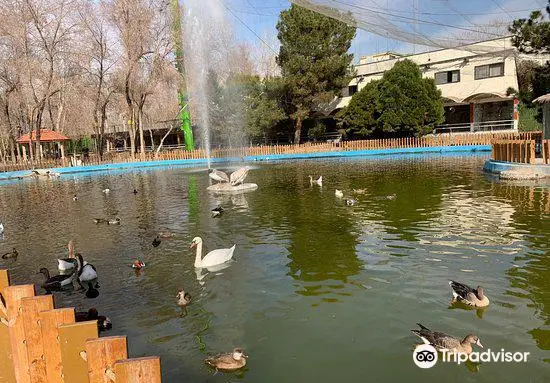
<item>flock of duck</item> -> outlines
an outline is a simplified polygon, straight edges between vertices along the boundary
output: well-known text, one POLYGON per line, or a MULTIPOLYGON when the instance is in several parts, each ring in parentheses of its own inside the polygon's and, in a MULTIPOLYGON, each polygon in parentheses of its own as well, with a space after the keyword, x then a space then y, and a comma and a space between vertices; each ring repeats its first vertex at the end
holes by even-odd
MULTIPOLYGON (((73 285, 77 282, 80 291, 86 290, 86 296, 93 299, 99 295, 98 290, 99 286, 97 269, 91 264, 85 261, 80 253, 74 253, 72 241, 70 241, 68 247, 69 254, 67 258, 58 259, 58 268, 61 274, 52 276, 47 268, 41 268, 39 272, 44 278, 41 287, 48 293, 73 285)), ((473 350, 472 345, 483 347, 478 337, 471 333, 460 339, 442 332, 432 331, 418 322, 420 329, 410 330, 425 342, 440 350, 470 354, 473 350)), ((194 237, 190 246, 196 251, 194 264, 195 268, 208 268, 226 263, 233 258, 236 244, 229 248, 215 249, 202 256, 203 240, 199 237, 194 237)), ((456 281, 449 281, 453 297, 452 303, 459 302, 473 307, 480 308, 488 306, 489 302, 481 286, 474 289, 467 285, 456 281)), ((211 356, 205 359, 205 363, 219 370, 230 371, 244 367, 248 357, 242 349, 236 348, 231 352, 211 356)), ((91 308, 86 312, 76 312, 76 321, 97 320, 99 330, 106 330, 112 327, 109 317, 101 316, 95 308, 91 308)), ((244 172, 241 168, 229 176, 224 173, 214 169, 209 172, 210 178, 219 182, 229 182, 234 185, 242 182, 248 172, 248 167, 244 172)), ((180 289, 176 297, 178 306, 185 308, 191 303, 192 298, 190 293, 180 289)), ((159 232, 152 242, 153 247, 159 247, 162 238, 170 238, 174 235, 169 232, 159 232)), ((112 219, 94 218, 95 224, 120 225, 120 219, 117 217, 112 219)), ((338 198, 345 199, 347 205, 352 206, 358 201, 350 197, 344 198, 343 191, 336 189, 334 194, 338 198)), ((316 179, 309 175, 310 186, 323 186, 323 176, 316 179)), ((11 252, 2 255, 3 259, 17 258, 19 252, 14 248, 11 252)), ((219 206, 212 210, 212 217, 218 217, 225 211, 219 206)), ((137 259, 131 266, 139 270, 145 267, 145 263, 137 259)), ((353 194, 365 194, 365 189, 354 189, 353 194)), ((391 200, 396 198, 395 194, 382 198, 391 200)), ((0 222, 0 237, 4 232, 4 226, 0 222)), ((110 193, 109 188, 102 191, 106 195, 110 193)), ((78 201, 76 194, 72 200, 78 201)))

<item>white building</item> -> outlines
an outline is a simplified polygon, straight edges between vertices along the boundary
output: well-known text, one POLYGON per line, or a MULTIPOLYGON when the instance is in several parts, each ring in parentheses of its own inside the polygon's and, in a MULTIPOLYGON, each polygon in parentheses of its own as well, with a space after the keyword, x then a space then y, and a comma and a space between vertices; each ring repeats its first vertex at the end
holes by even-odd
MULTIPOLYGON (((514 113, 514 97, 506 93, 511 88, 518 91, 518 82, 516 68, 516 60, 522 57, 512 45, 510 36, 452 49, 442 49, 429 52, 405 56, 389 52, 362 57, 356 68, 356 76, 343 91, 343 97, 334 102, 331 115, 348 105, 352 95, 363 88, 370 81, 382 78, 384 72, 392 68, 399 60, 408 59, 419 65, 424 77, 434 78, 437 86, 441 90, 445 105, 445 124, 437 128, 436 132, 470 130, 517 129, 517 113, 514 113)), ((547 58, 537 57, 538 61, 545 62, 547 58)), ((523 57, 532 60, 533 56, 523 57)))

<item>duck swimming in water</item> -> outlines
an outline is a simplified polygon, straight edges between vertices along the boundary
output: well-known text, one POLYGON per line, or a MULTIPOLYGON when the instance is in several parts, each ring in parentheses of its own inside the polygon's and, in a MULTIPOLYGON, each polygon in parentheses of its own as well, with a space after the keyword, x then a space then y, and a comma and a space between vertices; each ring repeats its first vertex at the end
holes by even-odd
POLYGON ((241 348, 235 348, 232 352, 228 353, 220 354, 209 357, 205 359, 205 363, 219 370, 226 371, 233 371, 242 368, 246 365, 246 360, 248 357, 241 348))
POLYGON ((2 259, 14 259, 18 257, 18 252, 15 247, 14 247, 11 252, 6 253, 2 255, 2 259))
POLYGON ((221 215, 224 211, 224 210, 221 205, 218 205, 218 206, 214 208, 212 210, 211 209, 212 217, 216 217, 221 215))
POLYGON ((109 219, 108 222, 109 225, 120 225, 120 218, 117 217, 113 219, 109 219))
POLYGON ((133 268, 137 270, 141 270, 144 266, 145 268, 145 263, 140 260, 135 260, 132 265, 132 269, 133 268))
POLYGON ((99 331, 108 330, 112 328, 112 323, 109 318, 105 316, 99 315, 97 310, 94 306, 86 312, 75 312, 75 321, 78 322, 97 320, 98 327, 99 331))
POLYGON ((161 243, 161 241, 158 235, 157 237, 155 237, 152 243, 153 248, 154 247, 158 247, 161 243))
POLYGON ((75 256, 77 260, 77 274, 79 282, 89 282, 97 279, 98 275, 95 266, 89 263, 85 263, 81 254, 77 252, 75 256))
POLYGON ((489 300, 484 294, 484 289, 480 286, 474 289, 467 285, 459 282, 454 281, 450 281, 449 284, 451 286, 453 298, 453 302, 458 301, 467 305, 475 307, 485 307, 489 305, 489 300))
POLYGON ((185 307, 189 304, 191 300, 191 296, 188 292, 184 292, 183 289, 179 289, 177 297, 178 298, 177 305, 181 307, 185 307))
POLYGON ((74 272, 68 275, 60 275, 50 276, 49 270, 46 268, 41 268, 38 274, 42 274, 46 280, 40 285, 48 292, 55 290, 59 290, 63 287, 72 285, 76 275, 74 272))

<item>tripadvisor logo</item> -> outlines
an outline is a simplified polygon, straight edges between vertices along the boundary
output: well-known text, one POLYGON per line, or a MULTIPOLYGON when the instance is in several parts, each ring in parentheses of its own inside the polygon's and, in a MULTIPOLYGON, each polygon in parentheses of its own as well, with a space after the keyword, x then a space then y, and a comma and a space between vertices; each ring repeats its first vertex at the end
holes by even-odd
POLYGON ((503 349, 497 352, 494 352, 489 349, 482 352, 473 352, 469 354, 463 353, 458 353, 447 350, 440 350, 440 353, 432 346, 428 344, 417 345, 413 353, 413 362, 420 368, 426 369, 433 367, 439 359, 443 362, 453 362, 459 364, 469 361, 476 363, 483 362, 502 362, 506 363, 521 362, 527 362, 530 352, 508 352, 503 349), (442 358, 439 358, 439 354, 441 354, 442 358))

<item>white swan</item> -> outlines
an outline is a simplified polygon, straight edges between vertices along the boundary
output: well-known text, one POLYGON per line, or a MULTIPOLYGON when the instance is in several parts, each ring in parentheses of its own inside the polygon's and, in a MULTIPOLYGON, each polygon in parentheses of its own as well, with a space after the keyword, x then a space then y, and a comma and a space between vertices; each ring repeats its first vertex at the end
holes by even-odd
POLYGON ((230 260, 233 256, 236 245, 234 245, 230 248, 222 249, 217 249, 210 252, 203 258, 201 260, 202 254, 202 246, 203 240, 199 237, 195 237, 192 242, 190 248, 197 247, 196 252, 196 256, 194 266, 197 268, 205 268, 221 264, 226 262, 230 260))

